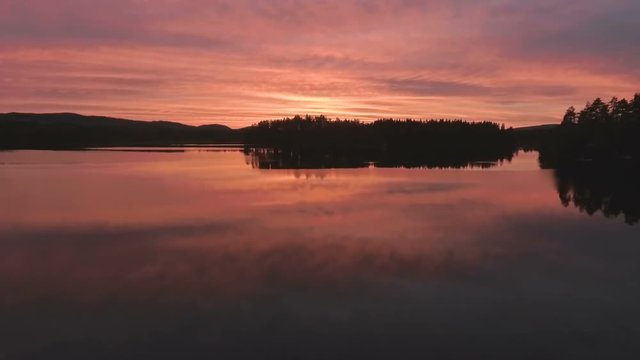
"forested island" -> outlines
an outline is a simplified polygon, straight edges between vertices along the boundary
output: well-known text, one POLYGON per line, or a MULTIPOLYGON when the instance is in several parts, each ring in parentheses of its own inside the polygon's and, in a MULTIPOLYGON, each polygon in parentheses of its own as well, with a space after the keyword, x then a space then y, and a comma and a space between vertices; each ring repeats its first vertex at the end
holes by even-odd
POLYGON ((352 120, 331 120, 323 116, 311 117, 296 117, 273 121, 264 121, 243 130, 244 141, 254 147, 268 150, 259 153, 260 167, 287 167, 291 168, 318 167, 348 167, 361 166, 368 162, 375 162, 377 167, 462 167, 474 162, 511 159, 517 146, 512 129, 506 129, 498 124, 487 122, 472 123, 459 120, 429 120, 425 121, 408 119, 404 120, 384 119, 369 123, 352 120))

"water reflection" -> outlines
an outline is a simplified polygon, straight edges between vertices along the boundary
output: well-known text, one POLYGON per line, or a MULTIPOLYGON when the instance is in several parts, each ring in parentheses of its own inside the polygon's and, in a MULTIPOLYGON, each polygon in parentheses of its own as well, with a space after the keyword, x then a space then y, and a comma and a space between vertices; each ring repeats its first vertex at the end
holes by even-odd
POLYGON ((0 153, 0 201, 3 205, 0 232, 0 359, 272 358, 337 359, 440 358, 634 358, 640 354, 639 261, 638 228, 564 209, 558 202, 553 173, 535 168, 535 154, 525 154, 489 171, 473 171, 390 168, 256 170, 246 164, 243 152, 185 152, 180 153, 94 152, 18 152, 0 153))
POLYGON ((454 169, 473 168, 486 169, 501 165, 512 160, 512 155, 505 157, 480 161, 454 157, 443 157, 442 154, 432 157, 416 154, 412 156, 405 154, 395 157, 390 154, 380 157, 372 157, 366 153, 360 154, 351 152, 347 154, 309 153, 303 153, 271 148, 245 148, 244 152, 248 163, 254 168, 261 169, 320 169, 343 168, 364 168, 368 167, 389 168, 413 168, 436 169, 454 169))
POLYGON ((554 169, 556 184, 561 202, 566 207, 573 205, 581 211, 590 215, 600 212, 607 218, 616 218, 622 215, 627 224, 637 224, 640 220, 640 173, 633 171, 623 171, 619 169, 565 168, 554 169))

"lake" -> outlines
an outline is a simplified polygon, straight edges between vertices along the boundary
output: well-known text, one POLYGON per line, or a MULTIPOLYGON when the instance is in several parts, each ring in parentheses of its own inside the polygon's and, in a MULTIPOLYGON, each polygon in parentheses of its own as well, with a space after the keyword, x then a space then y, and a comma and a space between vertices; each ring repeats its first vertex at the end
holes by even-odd
POLYGON ((640 231, 637 220, 638 193, 609 196, 623 187, 607 189, 572 183, 555 170, 540 170, 536 153, 521 153, 510 162, 457 169, 398 168, 369 166, 335 169, 275 169, 260 165, 260 157, 232 148, 189 148, 116 151, 0 151, 0 359, 535 359, 635 359, 640 357, 640 231))

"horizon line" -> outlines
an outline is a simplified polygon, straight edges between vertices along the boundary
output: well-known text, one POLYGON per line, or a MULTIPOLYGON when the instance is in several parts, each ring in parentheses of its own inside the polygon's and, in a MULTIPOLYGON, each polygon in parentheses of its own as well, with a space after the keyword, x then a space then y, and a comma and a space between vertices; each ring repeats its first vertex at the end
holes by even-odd
POLYGON ((247 126, 235 127, 222 123, 217 122, 197 124, 198 125, 185 123, 180 120, 168 120, 164 119, 146 120, 115 116, 105 115, 97 115, 93 114, 89 115, 82 113, 70 111, 56 112, 25 112, 12 111, 8 112, 0 113, 0 116, 7 115, 70 115, 84 117, 92 117, 105 118, 117 120, 143 122, 149 123, 160 122, 165 122, 178 124, 191 127, 211 126, 215 125, 228 127, 229 129, 236 130, 254 126, 263 121, 277 121, 281 120, 292 119, 298 116, 305 118, 309 116, 315 118, 320 117, 324 117, 330 121, 358 121, 364 123, 372 123, 376 121, 385 120, 405 121, 409 120, 416 121, 464 121, 470 123, 481 123, 486 122, 501 125, 505 125, 506 128, 521 129, 542 126, 557 125, 560 123, 542 123, 534 125, 517 126, 506 126, 506 124, 490 120, 469 120, 462 118, 422 118, 400 117, 379 117, 374 120, 363 120, 356 118, 342 117, 338 116, 334 117, 329 117, 322 114, 315 115, 309 114, 300 115, 302 114, 289 115, 278 118, 264 119, 247 126))

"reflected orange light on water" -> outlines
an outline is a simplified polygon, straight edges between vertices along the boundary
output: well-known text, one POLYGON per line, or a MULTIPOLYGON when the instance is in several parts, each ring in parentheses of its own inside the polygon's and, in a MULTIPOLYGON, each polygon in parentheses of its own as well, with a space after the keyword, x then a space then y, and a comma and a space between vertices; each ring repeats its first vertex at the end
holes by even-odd
POLYGON ((515 214, 557 211, 557 198, 547 173, 516 165, 534 155, 528 154, 495 171, 388 169, 254 170, 241 151, 193 151, 173 153, 108 151, 96 152, 34 152, 0 153, 5 169, 0 177, 0 186, 15 190, 1 193, 2 201, 13 209, 2 218, 2 228, 13 240, 0 257, 0 276, 3 283, 24 284, 37 281, 39 287, 15 289, 10 298, 20 302, 53 292, 70 301, 89 301, 118 295, 146 302, 168 287, 179 290, 180 298, 191 296, 206 302, 264 290, 276 281, 282 286, 302 286, 306 283, 339 285, 343 280, 381 276, 423 278, 467 271, 488 258, 519 251, 531 251, 530 244, 517 251, 507 239, 492 239, 490 234, 509 225, 504 221, 515 214))

